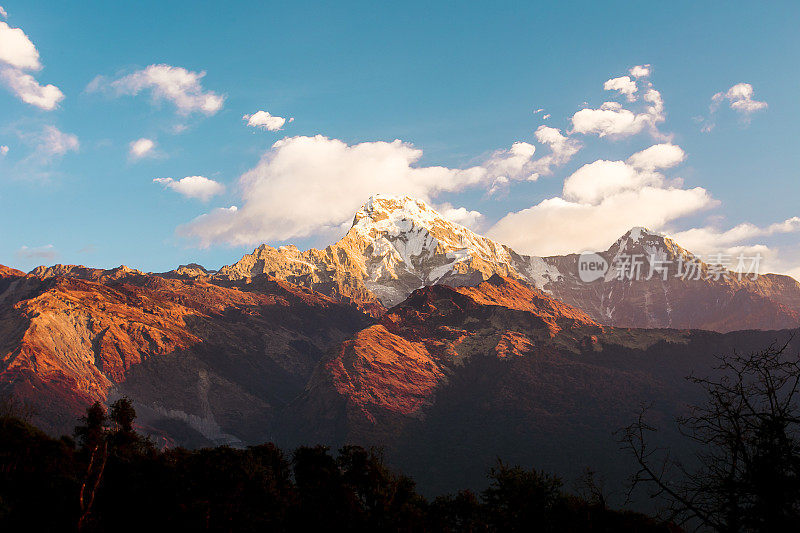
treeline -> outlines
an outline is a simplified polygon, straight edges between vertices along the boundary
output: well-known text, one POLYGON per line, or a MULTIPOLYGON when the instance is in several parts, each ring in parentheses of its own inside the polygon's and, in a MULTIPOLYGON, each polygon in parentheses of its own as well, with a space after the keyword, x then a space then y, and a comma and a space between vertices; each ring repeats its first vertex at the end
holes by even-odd
POLYGON ((434 531, 439 532, 530 531, 671 531, 669 527, 640 514, 609 510, 601 497, 583 498, 567 493, 558 477, 499 463, 488 472, 487 488, 479 494, 467 491, 427 500, 416 491, 414 480, 387 468, 378 450, 346 445, 334 455, 325 447, 300 447, 289 455, 270 443, 241 449, 226 447, 192 450, 180 448, 160 450, 134 430, 135 413, 129 401, 122 398, 107 411, 100 403, 90 407, 72 437, 52 438, 10 411, 0 412, 0 531, 231 531, 434 531))

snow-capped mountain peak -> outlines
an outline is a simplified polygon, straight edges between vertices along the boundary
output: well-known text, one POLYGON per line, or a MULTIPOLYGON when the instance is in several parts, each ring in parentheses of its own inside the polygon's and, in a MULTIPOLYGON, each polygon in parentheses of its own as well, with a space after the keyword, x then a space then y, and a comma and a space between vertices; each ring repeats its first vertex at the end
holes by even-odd
POLYGON ((352 251, 363 268, 366 286, 383 301, 392 304, 401 300, 412 290, 423 286, 444 282, 455 284, 471 283, 496 273, 510 274, 511 257, 507 248, 460 225, 446 219, 423 200, 407 196, 399 197, 375 194, 356 213, 351 231, 335 246, 352 251))
POLYGON ((406 264, 413 266, 415 258, 437 254, 453 254, 462 260, 468 255, 480 257, 485 260, 508 262, 510 257, 505 247, 485 237, 477 235, 466 227, 446 219, 423 200, 407 196, 397 197, 382 195, 373 195, 356 213, 350 235, 374 244, 376 240, 384 240, 390 243, 402 257, 406 264))

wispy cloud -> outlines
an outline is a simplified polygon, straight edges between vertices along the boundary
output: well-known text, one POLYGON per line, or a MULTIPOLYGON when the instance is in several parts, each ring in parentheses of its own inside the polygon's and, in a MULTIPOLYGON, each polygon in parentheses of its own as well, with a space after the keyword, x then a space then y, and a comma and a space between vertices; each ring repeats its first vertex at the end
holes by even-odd
POLYGON ((709 108, 709 118, 705 119, 701 117, 697 120, 703 124, 701 130, 706 133, 712 131, 715 126, 715 117, 718 110, 725 101, 729 102, 729 107, 740 115, 745 124, 749 123, 750 119, 750 115, 758 111, 766 109, 769 105, 764 101, 759 101, 754 99, 754 90, 751 84, 747 83, 737 83, 726 91, 717 93, 712 96, 709 108))
POLYGON ((17 259, 27 262, 53 262, 59 255, 53 244, 49 244, 44 246, 34 247, 23 246, 16 251, 16 255, 17 259))
POLYGON ((218 112, 223 106, 225 97, 214 92, 203 88, 201 81, 206 76, 206 72, 193 72, 181 67, 177 67, 165 64, 155 64, 115 80, 109 80, 102 76, 96 78, 85 88, 89 93, 101 90, 109 90, 116 95, 137 95, 144 91, 149 91, 154 102, 168 101, 176 107, 179 113, 185 115, 195 112, 212 115, 218 112))

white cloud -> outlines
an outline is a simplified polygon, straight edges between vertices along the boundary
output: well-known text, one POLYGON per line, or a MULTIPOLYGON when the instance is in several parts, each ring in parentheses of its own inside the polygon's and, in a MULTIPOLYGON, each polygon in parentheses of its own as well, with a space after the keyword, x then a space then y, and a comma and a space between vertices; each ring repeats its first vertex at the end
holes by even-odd
POLYGON ((539 255, 564 254, 586 249, 603 249, 633 226, 646 226, 655 230, 665 227, 669 222, 711 206, 715 203, 704 188, 685 189, 670 184, 666 178, 654 170, 674 166, 686 156, 678 146, 659 144, 632 155, 627 162, 600 160, 584 165, 565 180, 561 196, 545 200, 527 209, 506 215, 489 232, 489 236, 521 252, 539 255))
POLYGON ((186 197, 199 199, 204 202, 209 200, 213 196, 219 194, 224 191, 224 186, 215 181, 202 176, 188 176, 179 180, 175 180, 171 178, 155 178, 153 181, 173 190, 186 197))
POLYGON ((505 176, 497 176, 492 182, 487 193, 491 196, 507 192, 510 184, 510 180, 505 176))
POLYGON ((213 92, 204 90, 201 81, 206 72, 193 72, 181 67, 176 67, 164 64, 154 64, 109 83, 102 77, 95 78, 87 87, 87 91, 91 92, 108 86, 119 94, 136 95, 146 90, 150 90, 154 101, 166 100, 173 103, 181 114, 188 114, 194 112, 201 112, 208 115, 213 115, 223 107, 224 97, 213 92))
POLYGON ((637 84, 628 75, 607 80, 604 84, 604 90, 610 91, 611 90, 617 91, 626 97, 629 102, 633 102, 636 100, 637 84))
POLYGON ((672 237, 683 246, 699 253, 709 253, 740 244, 750 239, 771 236, 776 234, 800 232, 800 217, 793 217, 765 227, 760 227, 746 222, 726 230, 710 227, 693 228, 688 230, 671 233, 672 237))
POLYGON ((496 151, 485 164, 489 171, 492 175, 520 179, 535 180, 539 176, 529 167, 536 150, 535 146, 526 142, 519 141, 514 143, 510 149, 496 151))
POLYGON ((512 247, 518 252, 540 255, 565 254, 587 249, 604 250, 619 237, 632 227, 642 225, 657 230, 674 220, 710 206, 713 202, 706 190, 698 187, 693 189, 663 188, 647 186, 637 190, 627 190, 607 197, 597 204, 574 202, 557 197, 545 200, 530 208, 506 215, 488 232, 489 236, 512 247))
MULTIPOLYGON (((642 99, 645 103, 644 108, 640 113, 624 108, 619 102, 605 102, 598 108, 585 108, 575 112, 571 118, 573 128, 570 133, 595 134, 600 137, 621 138, 637 134, 645 130, 649 131, 653 137, 660 138, 665 137, 657 131, 657 125, 665 120, 663 100, 659 91, 655 90, 650 82, 645 80, 643 84, 643 92, 642 99)), ((632 103, 636 101, 639 88, 636 81, 627 76, 608 79, 604 84, 604 90, 614 90, 627 97, 628 101, 632 103)), ((649 65, 640 65, 630 69, 631 74, 636 78, 646 77, 649 73, 649 65)))
POLYGON ((77 136, 61 132, 59 129, 53 126, 46 126, 38 137, 38 143, 36 151, 47 160, 53 157, 62 156, 69 152, 79 150, 80 144, 77 136))
POLYGON ((265 153, 257 166, 243 175, 238 182, 243 204, 237 209, 217 209, 180 228, 179 233, 206 246, 215 243, 248 244, 302 237, 336 228, 351 217, 364 200, 374 193, 407 194, 427 200, 443 191, 451 191, 479 183, 487 177, 487 170, 479 166, 461 170, 442 167, 413 167, 422 155, 422 151, 398 140, 391 142, 366 142, 353 145, 318 135, 314 137, 292 137, 279 140, 265 153))
POLYGON ((549 120, 547 119, 551 118, 551 114, 548 113, 548 114, 543 115, 542 118, 544 120, 549 120))
POLYGON ((665 169, 670 168, 684 161, 686 154, 679 146, 667 143, 657 144, 634 154, 628 160, 628 164, 636 168, 647 170, 665 169))
POLYGON ((139 159, 153 155, 156 144, 153 140, 146 138, 141 138, 130 143, 129 148, 129 156, 133 159, 139 159))
POLYGON ((26 156, 15 163, 12 174, 24 180, 46 180, 53 177, 52 165, 59 159, 70 152, 77 152, 80 148, 80 143, 77 136, 60 131, 57 127, 49 125, 36 132, 18 132, 18 136, 23 143, 32 149, 26 156))
POLYGON ((571 139, 561 133, 558 129, 542 125, 536 129, 535 136, 539 142, 546 145, 550 148, 551 153, 537 161, 538 173, 545 174, 551 172, 552 167, 564 165, 580 150, 581 146, 580 142, 574 139, 571 139))
POLYGON ((509 149, 495 152, 481 165, 463 169, 456 169, 439 166, 415 166, 423 154, 421 150, 399 140, 391 142, 366 142, 353 145, 319 135, 312 137, 289 137, 276 142, 263 156, 258 165, 240 178, 239 185, 242 203, 238 209, 215 210, 179 228, 179 233, 205 246, 217 243, 247 245, 276 240, 280 241, 327 232, 348 221, 366 198, 376 193, 414 196, 428 201, 442 193, 500 181, 532 179, 568 158, 576 149, 576 144, 563 137, 556 129, 540 130, 538 137, 551 147, 552 154, 538 160, 533 159, 536 148, 529 143, 517 142, 509 149))
POLYGON ((685 154, 680 147, 670 144, 657 144, 634 154, 628 158, 627 162, 600 160, 584 165, 565 180, 563 190, 563 197, 568 200, 584 203, 596 204, 606 198, 624 191, 641 189, 647 186, 664 188, 666 180, 663 175, 655 171, 661 169, 671 168, 684 160, 685 154))
MULTIPOLYGON (((251 115, 244 115, 242 118, 247 121, 247 125, 251 127, 258 127, 270 131, 276 131, 282 129, 288 119, 281 117, 272 115, 268 112, 260 110, 251 115)), ((289 118, 287 122, 292 122, 294 118, 289 118)))
POLYGON ((735 270, 739 262, 739 257, 743 256, 745 268, 750 268, 754 257, 759 254, 760 260, 757 265, 759 274, 770 272, 785 273, 800 280, 800 257, 795 246, 779 247, 768 246, 757 240, 768 239, 775 235, 800 232, 800 217, 794 216, 783 221, 764 226, 760 226, 747 222, 742 223, 724 230, 714 226, 692 228, 684 231, 666 232, 677 242, 708 261, 722 261, 730 269, 735 270))
POLYGON ((46 110, 53 110, 64 97, 63 93, 54 85, 40 85, 36 79, 24 70, 30 70, 39 71, 42 67, 39 57, 39 52, 25 33, 20 28, 12 28, 4 22, 0 22, 0 80, 18 97, 24 102, 46 110))
POLYGON ((0 145, 0 156, 4 156, 8 154, 9 150, 9 147, 5 145, 0 145))
POLYGON ((41 66, 37 49, 21 28, 11 28, 6 22, 0 22, 0 61, 10 66, 20 69, 39 70, 41 66))
POLYGON ((444 218, 476 231, 480 226, 480 224, 483 220, 483 214, 478 211, 473 210, 469 210, 463 207, 454 208, 449 204, 442 204, 434 207, 444 218))
POLYGON ((727 92, 716 93, 712 98, 712 111, 725 99, 729 100, 730 108, 743 114, 749 114, 768 107, 767 102, 753 100, 754 92, 752 85, 745 83, 738 83, 730 88, 727 92))
POLYGON ((659 185, 663 179, 659 174, 639 172, 633 167, 621 161, 598 160, 591 163, 584 165, 566 179, 563 188, 563 197, 568 200, 583 203, 596 204, 605 198, 627 190, 639 189, 646 185, 659 185))
POLYGON ((53 244, 49 244, 44 246, 35 247, 21 246, 16 252, 16 257, 21 260, 26 261, 42 261, 49 262, 54 260, 58 257, 58 253, 53 244))
POLYGON ((637 114, 623 107, 617 102, 606 102, 597 109, 583 109, 575 113, 572 118, 573 128, 573 133, 596 134, 600 137, 627 137, 649 129, 654 136, 660 136, 657 131, 656 125, 664 120, 663 103, 660 93, 654 89, 649 89, 643 96, 644 100, 649 103, 645 111, 637 114))
POLYGON ((651 65, 646 63, 645 65, 637 65, 629 69, 629 74, 635 78, 644 78, 649 77, 650 73, 650 69, 651 65))
POLYGON ((15 94, 24 102, 44 110, 53 110, 65 96, 59 88, 51 84, 43 86, 38 83, 34 77, 19 70, 14 68, 0 68, 0 78, 11 90, 15 94))
POLYGON ((721 104, 726 100, 729 102, 730 108, 742 115, 745 123, 749 122, 751 114, 757 111, 765 109, 769 106, 765 101, 758 101, 753 99, 754 91, 752 85, 745 83, 738 83, 725 92, 718 92, 712 96, 710 107, 710 116, 707 120, 701 117, 697 119, 703 124, 700 131, 707 133, 713 130, 716 124, 714 118, 721 104))
POLYGON ((0 17, 7 19, 8 15, 5 9, 1 6, 0 7, 0 17))

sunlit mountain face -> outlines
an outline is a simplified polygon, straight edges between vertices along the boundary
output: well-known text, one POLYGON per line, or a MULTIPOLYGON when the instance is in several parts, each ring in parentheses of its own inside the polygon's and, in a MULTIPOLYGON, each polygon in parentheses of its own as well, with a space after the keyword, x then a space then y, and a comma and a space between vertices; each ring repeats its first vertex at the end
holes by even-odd
POLYGON ((109 3, 89 10, 65 2, 0 0, 0 456, 0 530, 107 531, 162 527, 180 530, 301 531, 348 527, 353 531, 800 531, 800 413, 796 399, 800 346, 800 227, 797 135, 800 2, 758 6, 613 2, 527 3, 509 7, 477 3, 237 3, 198 8, 178 2, 109 3))

